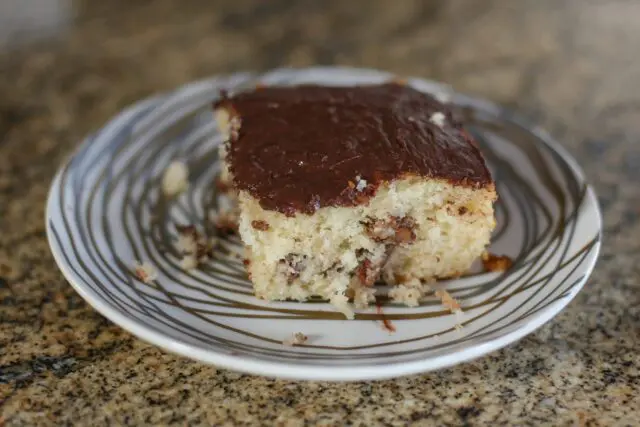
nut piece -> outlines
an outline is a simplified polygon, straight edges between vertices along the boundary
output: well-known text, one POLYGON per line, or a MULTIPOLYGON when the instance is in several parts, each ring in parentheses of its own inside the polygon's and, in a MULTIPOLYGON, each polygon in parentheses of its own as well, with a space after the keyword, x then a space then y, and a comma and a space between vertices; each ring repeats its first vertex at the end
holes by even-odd
POLYGON ((507 270, 513 265, 513 261, 510 257, 503 255, 495 255, 485 251, 482 256, 482 260, 483 266, 486 271, 493 272, 502 272, 507 270))
POLYGON ((189 171, 187 166, 184 162, 178 161, 173 161, 165 170, 162 179, 162 192, 168 197, 174 196, 184 191, 188 186, 188 179, 189 171))
POLYGON ((137 279, 147 284, 152 282, 157 279, 157 273, 153 266, 146 262, 141 263, 136 261, 134 268, 134 273, 137 279))
POLYGON ((373 265, 370 259, 365 259, 360 265, 357 270, 357 276, 360 282, 363 286, 370 287, 373 285, 378 278, 380 273, 380 268, 373 265))
POLYGON ((299 277, 301 272, 306 268, 306 262, 307 256, 293 253, 289 253, 285 258, 279 260, 276 268, 278 273, 286 277, 287 283, 290 284, 299 277))
POLYGON ((368 235, 375 241, 388 244, 404 244, 413 242, 416 237, 414 230, 415 226, 415 220, 410 217, 391 217, 387 220, 375 219, 364 224, 368 235))

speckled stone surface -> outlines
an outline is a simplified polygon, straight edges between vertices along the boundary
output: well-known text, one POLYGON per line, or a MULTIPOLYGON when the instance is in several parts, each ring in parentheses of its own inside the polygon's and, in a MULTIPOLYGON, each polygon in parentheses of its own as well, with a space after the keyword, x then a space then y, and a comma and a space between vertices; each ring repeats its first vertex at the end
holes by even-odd
POLYGON ((44 46, 34 46, 0 56, 0 425, 145 425, 154 424, 255 425, 260 424, 297 425, 638 425, 640 418, 640 110, 639 2, 608 0, 558 1, 554 0, 344 1, 170 1, 78 1, 76 21, 66 34, 44 46), (547 326, 516 344, 476 361, 444 371, 383 382, 341 384, 280 381, 233 373, 164 353, 136 339, 94 312, 67 284, 53 262, 44 234, 44 204, 49 184, 59 164, 82 137, 126 105, 142 97, 211 74, 289 65, 302 66, 316 64, 344 64, 379 68, 446 81, 459 90, 483 96, 516 109, 546 127, 578 159, 599 194, 604 214, 604 247, 594 275, 573 303, 547 326))

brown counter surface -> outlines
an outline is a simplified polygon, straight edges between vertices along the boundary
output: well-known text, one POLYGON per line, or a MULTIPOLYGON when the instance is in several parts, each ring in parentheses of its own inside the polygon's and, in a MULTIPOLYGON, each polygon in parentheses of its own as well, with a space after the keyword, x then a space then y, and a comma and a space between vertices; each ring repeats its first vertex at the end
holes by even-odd
POLYGON ((44 44, 23 45, 0 56, 0 425, 145 425, 154 424, 261 425, 378 425, 635 425, 640 418, 640 109, 639 3, 627 1, 482 0, 416 1, 260 1, 238 0, 138 1, 76 1, 76 16, 66 32, 44 44), (45 238, 44 203, 53 174, 80 139, 134 100, 213 74, 315 64, 371 67, 446 81, 460 91, 482 96, 517 110, 548 129, 577 158, 598 193, 604 215, 605 234, 600 261, 583 291, 556 319, 522 341, 476 361, 442 371, 389 381, 342 384, 281 381, 234 373, 167 354, 135 338, 96 313, 68 285, 54 263, 45 238))

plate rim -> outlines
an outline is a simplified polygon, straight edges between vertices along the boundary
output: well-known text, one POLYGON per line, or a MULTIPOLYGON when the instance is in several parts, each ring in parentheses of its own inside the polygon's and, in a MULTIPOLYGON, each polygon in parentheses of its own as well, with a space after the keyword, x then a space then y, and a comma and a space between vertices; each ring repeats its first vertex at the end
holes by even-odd
MULTIPOLYGON (((226 369, 273 378, 296 380, 334 381, 338 382, 388 379, 442 369, 473 360, 517 342, 551 320, 571 302, 589 279, 598 260, 602 242, 602 215, 595 191, 587 181, 581 167, 569 151, 545 131, 520 115, 487 100, 459 93, 464 96, 493 110, 509 112, 509 118, 524 126, 560 157, 569 167, 575 179, 586 186, 585 196, 592 208, 598 228, 597 239, 584 267, 584 276, 573 288, 569 295, 552 303, 515 330, 451 354, 445 354, 407 362, 395 362, 376 365, 369 362, 358 366, 302 365, 229 354, 213 349, 200 348, 190 343, 174 340, 152 326, 132 319, 105 301, 92 289, 81 284, 67 265, 62 255, 62 247, 58 248, 51 227, 52 211, 56 205, 54 194, 60 190, 61 173, 84 147, 91 143, 91 134, 82 140, 66 159, 60 164, 47 194, 45 217, 47 240, 55 262, 65 278, 78 294, 95 310, 142 341, 152 344, 170 353, 226 369)), ((348 71, 358 73, 387 73, 379 69, 335 66, 296 68, 285 67, 269 70, 264 73, 242 71, 235 73, 215 75, 184 84, 171 91, 155 94, 129 105, 114 115, 98 129, 104 129, 133 112, 164 97, 216 81, 242 76, 253 78, 262 75, 290 71, 303 72, 311 71, 320 72, 348 71)), ((407 77, 435 87, 446 87, 443 83, 420 77, 407 77)))

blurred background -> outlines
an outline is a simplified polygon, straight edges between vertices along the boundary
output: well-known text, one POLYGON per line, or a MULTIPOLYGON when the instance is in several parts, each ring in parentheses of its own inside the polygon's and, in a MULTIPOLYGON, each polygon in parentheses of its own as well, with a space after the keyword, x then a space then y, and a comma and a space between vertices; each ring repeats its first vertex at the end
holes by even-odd
POLYGON ((640 133, 636 118, 640 103, 640 59, 637 54, 640 37, 640 2, 619 0, 401 0, 344 1, 340 0, 0 0, 0 136, 8 143, 27 144, 64 153, 89 131, 98 127, 121 108, 145 96, 212 74, 277 67, 339 64, 387 69, 402 75, 414 75, 448 82, 460 91, 479 95, 516 109, 545 126, 577 155, 590 175, 598 167, 597 186, 604 201, 617 189, 619 174, 636 179, 640 155, 632 142, 640 133), (608 177, 607 172, 615 169, 616 174, 608 177))

